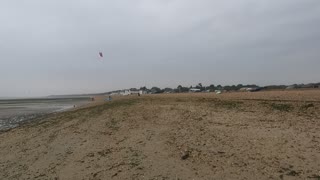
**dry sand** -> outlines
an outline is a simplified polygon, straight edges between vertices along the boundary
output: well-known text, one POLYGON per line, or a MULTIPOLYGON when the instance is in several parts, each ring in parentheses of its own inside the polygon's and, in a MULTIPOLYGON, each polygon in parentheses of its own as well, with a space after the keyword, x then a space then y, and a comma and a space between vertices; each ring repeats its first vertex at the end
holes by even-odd
POLYGON ((112 102, 104 102, 100 101, 87 107, 53 115, 49 117, 0 134, 0 179, 155 179, 320 179, 320 90, 312 91, 278 91, 247 93, 229 93, 218 95, 209 93, 205 94, 171 94, 122 97, 115 98, 112 102))

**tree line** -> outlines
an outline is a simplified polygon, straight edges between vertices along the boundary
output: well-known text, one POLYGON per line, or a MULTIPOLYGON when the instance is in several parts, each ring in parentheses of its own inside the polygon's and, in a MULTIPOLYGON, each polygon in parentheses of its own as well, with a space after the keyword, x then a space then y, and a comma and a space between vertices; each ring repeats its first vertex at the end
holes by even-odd
POLYGON ((260 87, 254 84, 250 85, 237 84, 239 85, 228 85, 224 86, 220 85, 216 85, 212 84, 208 86, 202 85, 202 83, 198 83, 197 85, 193 86, 186 87, 186 86, 179 85, 175 88, 171 88, 167 87, 162 89, 163 88, 156 87, 156 86, 149 89, 146 86, 138 88, 140 89, 133 88, 129 89, 133 91, 137 90, 141 90, 146 92, 155 93, 181 93, 188 92, 192 89, 198 89, 202 92, 213 92, 216 90, 217 90, 236 91, 241 89, 242 88, 246 87, 247 88, 256 88, 260 87))
MULTIPOLYGON (((188 92, 192 89, 197 89, 202 92, 213 92, 217 90, 234 91, 238 91, 244 88, 258 89, 261 90, 261 89, 268 90, 274 90, 279 89, 277 90, 285 89, 289 89, 310 88, 318 88, 320 87, 320 83, 299 84, 295 84, 287 86, 288 85, 272 85, 260 87, 254 84, 249 84, 245 85, 241 84, 235 85, 224 85, 226 86, 219 85, 215 85, 213 84, 206 86, 201 83, 196 84, 198 85, 192 86, 185 86, 179 85, 175 88, 165 87, 167 88, 160 88, 155 86, 150 88, 148 88, 145 86, 138 88, 130 88, 131 91, 137 91, 141 90, 148 93, 154 93, 152 94, 163 93, 183 93, 188 92)), ((122 90, 116 90, 118 91, 114 91, 106 93, 107 94, 114 93, 118 93, 122 90)))

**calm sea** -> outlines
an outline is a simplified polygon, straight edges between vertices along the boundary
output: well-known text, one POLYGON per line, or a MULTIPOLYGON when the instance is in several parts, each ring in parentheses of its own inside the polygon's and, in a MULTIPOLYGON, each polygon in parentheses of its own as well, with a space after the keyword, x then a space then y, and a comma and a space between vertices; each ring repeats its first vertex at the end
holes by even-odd
POLYGON ((44 115, 55 112, 63 111, 72 108, 75 106, 79 106, 85 104, 89 102, 90 98, 84 97, 79 98, 45 98, 23 99, 0 99, 0 131, 10 129, 16 127, 25 122, 44 115))

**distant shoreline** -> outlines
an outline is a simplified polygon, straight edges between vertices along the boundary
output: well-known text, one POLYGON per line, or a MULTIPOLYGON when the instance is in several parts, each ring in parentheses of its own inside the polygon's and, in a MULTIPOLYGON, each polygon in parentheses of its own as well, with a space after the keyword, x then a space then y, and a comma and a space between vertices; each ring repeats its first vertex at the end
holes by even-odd
MULTIPOLYGON (((51 116, 52 115, 75 110, 79 109, 93 105, 96 101, 92 101, 88 98, 29 98, 23 99, 0 99, 0 111, 2 111, 2 116, 0 116, 0 132, 4 132, 24 125, 33 122, 41 120, 51 116), (38 108, 32 111, 33 110, 26 111, 29 106, 33 107, 33 104, 37 104, 38 108), (45 108, 47 105, 47 109, 40 110, 41 108, 45 108), (63 105, 60 103, 66 103, 63 105), (26 113, 23 113, 24 110, 26 113)), ((99 99, 98 97, 94 99, 99 99)))

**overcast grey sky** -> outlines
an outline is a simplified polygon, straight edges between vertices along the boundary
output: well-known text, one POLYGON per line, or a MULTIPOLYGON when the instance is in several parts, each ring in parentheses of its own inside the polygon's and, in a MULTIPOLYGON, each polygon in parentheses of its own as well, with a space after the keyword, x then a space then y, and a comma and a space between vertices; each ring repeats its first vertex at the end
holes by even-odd
POLYGON ((124 88, 145 86, 175 87, 180 84, 187 86, 194 85, 200 82, 206 85, 213 84, 222 84, 255 83, 259 85, 320 82, 320 0, 312 0, 169 0, 27 0, 0 0, 0 96, 40 96, 54 94, 84 93, 101 92, 124 88), (105 54, 102 61, 98 56, 99 50, 105 54))

